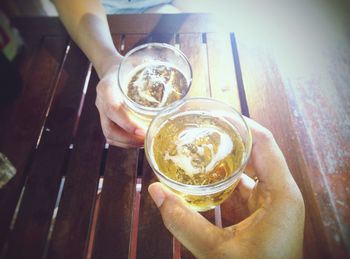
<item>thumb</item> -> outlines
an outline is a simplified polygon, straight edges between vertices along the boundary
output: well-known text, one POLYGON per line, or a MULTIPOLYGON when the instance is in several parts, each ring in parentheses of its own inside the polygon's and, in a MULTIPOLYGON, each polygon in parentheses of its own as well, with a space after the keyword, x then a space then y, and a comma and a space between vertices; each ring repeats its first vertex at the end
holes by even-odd
POLYGON ((160 211, 165 227, 189 250, 197 257, 207 256, 211 253, 223 242, 225 232, 226 231, 213 225, 197 212, 186 206, 185 202, 178 197, 168 189, 158 182, 150 185, 148 190, 153 200, 160 211))

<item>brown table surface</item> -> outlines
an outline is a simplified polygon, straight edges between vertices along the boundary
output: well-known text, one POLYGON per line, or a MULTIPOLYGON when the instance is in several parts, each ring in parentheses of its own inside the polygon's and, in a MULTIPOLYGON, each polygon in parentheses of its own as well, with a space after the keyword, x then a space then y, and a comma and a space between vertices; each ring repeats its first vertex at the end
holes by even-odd
MULTIPOLYGON (((22 33, 26 46, 18 61, 20 73, 24 80, 24 90, 14 104, 0 111, 0 151, 8 156, 17 169, 17 174, 6 187, 0 190, 0 238, 1 258, 154 258, 192 258, 191 254, 175 242, 163 225, 158 211, 147 193, 148 184, 156 180, 141 151, 105 146, 95 102, 97 76, 86 57, 70 39, 57 18, 16 18, 13 23, 22 33), (99 183, 102 187, 101 195, 97 196, 99 183)), ((344 258, 349 256, 350 138, 349 121, 350 113, 349 74, 341 71, 348 71, 350 56, 334 55, 330 58, 331 65, 322 77, 294 77, 278 63, 275 55, 267 48, 242 39, 232 32, 222 31, 211 16, 178 14, 174 15, 124 15, 108 17, 117 50, 123 53, 144 42, 167 42, 180 48, 188 57, 193 68, 193 86, 190 96, 210 96, 230 104, 261 123, 272 131, 283 151, 294 177, 302 191, 306 206, 306 219, 304 245, 304 258, 344 258)), ((211 221, 219 225, 226 226, 236 223, 247 217, 247 209, 235 191, 230 199, 219 208, 203 214, 211 221)))

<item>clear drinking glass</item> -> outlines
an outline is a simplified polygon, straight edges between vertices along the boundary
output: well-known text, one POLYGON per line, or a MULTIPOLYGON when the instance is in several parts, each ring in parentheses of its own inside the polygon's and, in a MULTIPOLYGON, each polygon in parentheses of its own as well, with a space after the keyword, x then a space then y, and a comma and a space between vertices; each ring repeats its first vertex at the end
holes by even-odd
POLYGON ((161 43, 149 43, 137 47, 128 52, 123 59, 119 67, 118 76, 118 83, 121 91, 124 97, 124 101, 130 112, 131 117, 146 129, 154 116, 160 111, 169 105, 184 98, 189 91, 192 80, 192 71, 190 63, 184 54, 178 49, 170 45, 161 43))
POLYGON ((153 119, 148 129, 145 141, 145 151, 147 159, 158 179, 187 202, 189 206, 199 211, 205 211, 211 209, 220 204, 230 195, 238 183, 250 155, 252 144, 252 138, 250 130, 245 120, 239 112, 226 104, 212 99, 201 98, 186 99, 163 110, 153 119))

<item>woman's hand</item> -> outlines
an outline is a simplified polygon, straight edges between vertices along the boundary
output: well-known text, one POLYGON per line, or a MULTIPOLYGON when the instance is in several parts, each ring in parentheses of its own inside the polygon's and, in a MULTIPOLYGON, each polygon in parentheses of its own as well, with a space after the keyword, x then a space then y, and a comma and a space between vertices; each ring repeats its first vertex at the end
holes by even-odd
POLYGON ((247 119, 253 135, 253 144, 251 156, 247 170, 252 171, 259 179, 255 183, 249 176, 243 175, 238 186, 240 194, 247 203, 250 212, 250 216, 238 224, 222 229, 210 223, 198 213, 186 206, 183 200, 178 197, 160 183, 155 183, 149 186, 149 192, 155 203, 159 208, 165 225, 172 234, 188 249, 198 258, 301 258, 303 241, 305 209, 303 200, 300 191, 291 174, 282 153, 270 132, 252 120, 247 119))
POLYGON ((122 100, 122 94, 119 90, 117 78, 118 66, 122 57, 119 55, 115 55, 106 60, 103 68, 98 69, 103 72, 99 73, 101 79, 97 86, 97 90, 96 105, 100 115, 101 127, 108 143, 112 145, 127 148, 139 147, 143 145, 144 137, 145 133, 143 129, 134 122, 133 122, 129 116, 125 105, 122 100))

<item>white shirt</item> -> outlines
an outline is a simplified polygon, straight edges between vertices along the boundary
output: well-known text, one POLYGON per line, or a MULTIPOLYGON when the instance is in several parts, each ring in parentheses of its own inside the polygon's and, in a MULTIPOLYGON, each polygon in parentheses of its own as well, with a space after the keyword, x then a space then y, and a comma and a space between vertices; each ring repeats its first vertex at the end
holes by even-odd
POLYGON ((164 4, 168 4, 172 2, 172 0, 100 0, 103 5, 105 9, 107 14, 121 14, 126 13, 124 14, 133 13, 142 13, 149 8, 164 4))

